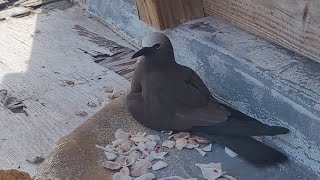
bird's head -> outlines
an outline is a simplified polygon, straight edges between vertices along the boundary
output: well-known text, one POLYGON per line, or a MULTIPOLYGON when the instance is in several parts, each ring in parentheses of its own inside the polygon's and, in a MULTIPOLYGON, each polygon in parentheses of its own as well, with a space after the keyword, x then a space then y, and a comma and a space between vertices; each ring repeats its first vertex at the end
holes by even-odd
POLYGON ((136 58, 142 56, 143 56, 148 60, 155 62, 155 61, 159 62, 170 61, 174 61, 174 54, 172 45, 169 39, 165 34, 157 32, 153 32, 144 37, 142 41, 142 46, 143 48, 136 52, 132 57, 132 58, 136 58))

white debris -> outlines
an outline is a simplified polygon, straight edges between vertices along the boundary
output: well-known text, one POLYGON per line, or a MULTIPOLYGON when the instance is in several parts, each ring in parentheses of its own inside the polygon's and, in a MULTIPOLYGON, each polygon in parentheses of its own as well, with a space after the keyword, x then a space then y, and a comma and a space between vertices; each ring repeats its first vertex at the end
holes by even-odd
POLYGON ((127 175, 125 175, 119 172, 115 173, 113 176, 113 180, 132 180, 132 177, 131 177, 127 175))
POLYGON ((173 135, 174 139, 177 139, 175 140, 180 139, 186 139, 190 137, 190 133, 185 132, 181 132, 173 135))
POLYGON ((131 152, 130 152, 128 156, 135 158, 135 160, 137 160, 141 158, 142 154, 140 151, 133 151, 131 152))
POLYGON ((198 148, 194 148, 202 155, 200 156, 205 156, 206 155, 206 151, 205 153, 202 149, 198 148))
POLYGON ((148 173, 146 174, 145 174, 141 176, 134 179, 135 180, 152 180, 156 178, 156 176, 152 173, 148 173))
POLYGON ((207 152, 211 152, 212 150, 212 144, 211 143, 207 146, 202 148, 203 151, 207 152))
POLYGON ((197 142, 201 144, 209 144, 209 141, 205 138, 197 136, 191 138, 193 139, 197 142))
POLYGON ((132 167, 131 176, 138 177, 148 173, 148 168, 149 170, 152 166, 152 165, 151 161, 150 161, 146 159, 143 159, 139 160, 132 165, 132 167))
POLYGON ((161 131, 161 133, 171 136, 173 133, 173 131, 161 131))
POLYGON ((130 171, 128 167, 124 167, 119 171, 124 175, 130 176, 130 171))
MULTIPOLYGON (((175 147, 180 150, 184 148, 195 149, 203 156, 208 152, 212 151, 212 146, 207 139, 200 137, 190 137, 190 133, 182 132, 173 135, 168 139, 174 138, 174 140, 165 140, 162 145, 157 143, 161 140, 159 136, 155 135, 146 134, 146 132, 139 132, 137 133, 133 132, 127 133, 121 129, 117 129, 115 135, 115 140, 108 145, 104 147, 96 145, 97 148, 103 150, 108 161, 103 162, 102 165, 106 168, 112 170, 118 170, 118 172, 114 174, 113 179, 116 180, 132 180, 132 177, 138 177, 134 180, 151 180, 156 178, 154 174, 148 171, 157 171, 169 166, 166 162, 162 161, 171 149, 175 147), (205 147, 199 148, 200 144, 210 144, 205 147), (160 160, 152 165, 151 161, 160 160)), ((223 173, 220 163, 211 163, 209 164, 195 164, 200 168, 205 179, 215 180, 219 178, 225 180, 234 180, 236 179, 223 173)), ((160 178, 160 180, 197 180, 194 178, 187 179, 177 176, 171 176, 169 177, 160 178)), ((226 148, 227 153, 231 151, 230 149, 226 148)))
POLYGON ((117 155, 109 152, 106 152, 105 150, 105 154, 107 158, 107 160, 112 161, 116 159, 117 157, 117 155))
POLYGON ((159 152, 151 151, 150 153, 150 157, 154 159, 164 159, 164 158, 167 153, 168 152, 159 152))
POLYGON ((170 149, 174 148, 176 144, 176 142, 174 141, 169 140, 165 140, 162 144, 162 146, 166 147, 170 149))
POLYGON ((181 150, 185 147, 187 146, 187 140, 182 138, 178 139, 176 141, 176 148, 180 150, 181 150))
POLYGON ((221 168, 221 163, 217 163, 203 164, 198 164, 198 163, 194 165, 198 166, 201 170, 202 174, 204 178, 204 179, 211 180, 215 180, 222 176, 223 175, 222 166, 221 168))
POLYGON ((147 151, 148 150, 149 151, 153 151, 155 148, 157 144, 155 141, 149 141, 145 143, 147 151))
POLYGON ((125 132, 121 129, 117 129, 115 133, 115 138, 116 140, 120 139, 124 139, 125 140, 129 139, 130 135, 130 133, 127 133, 125 132))
POLYGON ((122 166, 118 163, 111 161, 106 161, 102 163, 102 167, 103 166, 108 169, 115 170, 122 168, 120 167, 122 166))
POLYGON ((144 137, 152 141, 159 141, 160 140, 160 136, 156 135, 147 135, 144 137))
POLYGON ((239 155, 230 149, 226 147, 225 146, 225 150, 226 154, 227 154, 231 157, 233 158, 238 156, 239 155))
POLYGON ((144 137, 133 137, 131 138, 130 139, 137 143, 142 142, 147 142, 150 140, 144 137))
POLYGON ((165 162, 163 161, 159 161, 157 162, 152 166, 152 170, 154 170, 154 171, 162 169, 168 166, 169 165, 165 162))
POLYGON ((117 146, 121 145, 124 140, 122 139, 118 139, 113 141, 112 140, 112 145, 113 147, 117 147, 117 146))
POLYGON ((260 142, 263 142, 263 139, 261 137, 257 136, 253 136, 251 137, 260 142))
POLYGON ((135 161, 136 160, 132 157, 128 156, 121 156, 123 155, 119 156, 115 159, 115 162, 120 164, 122 166, 120 167, 124 167, 131 166, 135 161))

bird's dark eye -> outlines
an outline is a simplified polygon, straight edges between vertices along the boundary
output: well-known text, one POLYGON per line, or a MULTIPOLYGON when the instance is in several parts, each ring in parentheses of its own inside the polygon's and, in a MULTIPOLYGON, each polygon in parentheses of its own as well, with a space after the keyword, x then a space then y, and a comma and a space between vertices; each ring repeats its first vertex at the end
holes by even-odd
POLYGON ((157 49, 159 49, 161 46, 160 42, 159 44, 155 44, 153 47, 157 49))

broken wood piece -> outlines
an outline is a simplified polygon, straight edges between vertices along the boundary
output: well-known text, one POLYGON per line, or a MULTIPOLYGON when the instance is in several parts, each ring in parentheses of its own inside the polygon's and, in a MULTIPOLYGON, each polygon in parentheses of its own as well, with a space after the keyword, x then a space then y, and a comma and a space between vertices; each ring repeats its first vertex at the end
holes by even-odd
POLYGON ((200 0, 136 0, 137 8, 140 20, 144 21, 146 23, 160 30, 165 30, 163 29, 171 28, 188 21, 205 16, 203 8, 202 1, 200 0))

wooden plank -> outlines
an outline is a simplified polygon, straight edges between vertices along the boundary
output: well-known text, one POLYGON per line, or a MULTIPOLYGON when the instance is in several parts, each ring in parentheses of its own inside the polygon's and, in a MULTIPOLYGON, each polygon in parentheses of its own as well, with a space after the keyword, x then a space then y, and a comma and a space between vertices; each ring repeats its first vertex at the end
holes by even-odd
POLYGON ((202 17, 204 17, 204 12, 201 0, 136 0, 136 3, 140 19, 146 23, 160 30, 164 30, 165 29, 174 27, 178 25, 187 21, 202 17))
POLYGON ((312 59, 320 62, 320 1, 318 0, 313 1, 291 0, 225 0, 203 0, 203 4, 206 14, 217 17, 221 17, 230 21, 234 24, 239 26, 255 34, 265 38, 277 44, 287 48, 312 59))

